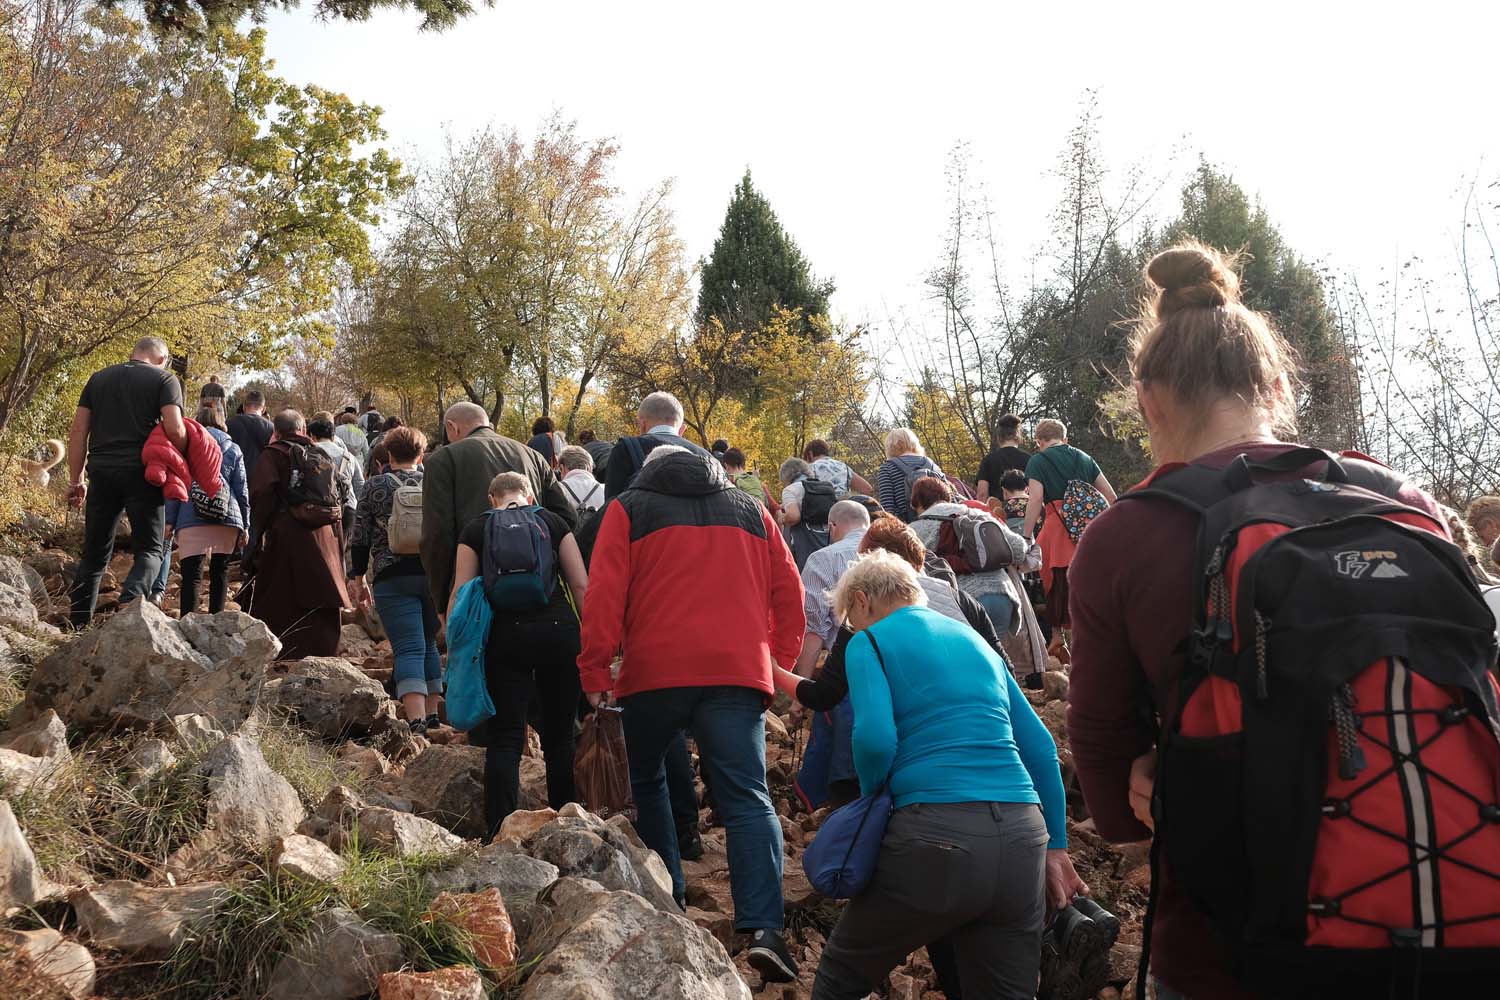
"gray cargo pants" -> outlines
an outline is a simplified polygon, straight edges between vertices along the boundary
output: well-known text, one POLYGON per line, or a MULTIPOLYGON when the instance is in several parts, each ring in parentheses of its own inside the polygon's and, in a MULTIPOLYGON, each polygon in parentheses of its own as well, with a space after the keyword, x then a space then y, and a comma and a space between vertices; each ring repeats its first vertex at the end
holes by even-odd
POLYGON ((889 821, 874 877, 865 892, 850 901, 824 949, 811 1000, 861 1000, 914 950, 945 937, 954 946, 964 997, 1032 1000, 1037 984, 1045 909, 1045 857, 1048 835, 1039 807, 1031 804, 992 803, 916 804, 896 810, 889 821))

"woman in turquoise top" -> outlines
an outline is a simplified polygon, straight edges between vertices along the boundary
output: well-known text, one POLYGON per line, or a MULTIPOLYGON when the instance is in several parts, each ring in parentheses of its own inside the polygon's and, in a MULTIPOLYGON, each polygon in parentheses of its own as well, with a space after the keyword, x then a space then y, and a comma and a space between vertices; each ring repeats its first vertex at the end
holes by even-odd
POLYGON ((812 1000, 859 1000, 877 987, 913 950, 943 938, 955 948, 964 997, 1030 999, 1036 988, 1046 909, 1060 909, 1086 889, 1066 853, 1065 798, 1054 742, 998 655, 968 628, 926 608, 924 592, 912 567, 892 554, 878 550, 860 558, 843 574, 832 596, 836 613, 859 632, 847 647, 846 665, 855 718, 853 748, 862 791, 869 794, 888 778, 895 805, 870 887, 849 903, 823 952, 812 1000))

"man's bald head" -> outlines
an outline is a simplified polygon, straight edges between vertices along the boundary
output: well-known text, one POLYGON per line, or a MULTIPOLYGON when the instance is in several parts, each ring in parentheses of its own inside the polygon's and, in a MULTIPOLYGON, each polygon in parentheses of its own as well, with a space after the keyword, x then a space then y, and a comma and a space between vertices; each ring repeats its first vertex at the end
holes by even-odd
POLYGON ((842 500, 832 505, 829 511, 828 518, 831 539, 836 541, 845 537, 852 532, 867 529, 871 522, 869 511, 864 505, 851 500, 842 500))
POLYGON ((444 421, 449 441, 460 440, 478 428, 490 426, 489 414, 482 407, 470 401, 464 401, 453 404, 445 411, 444 421))

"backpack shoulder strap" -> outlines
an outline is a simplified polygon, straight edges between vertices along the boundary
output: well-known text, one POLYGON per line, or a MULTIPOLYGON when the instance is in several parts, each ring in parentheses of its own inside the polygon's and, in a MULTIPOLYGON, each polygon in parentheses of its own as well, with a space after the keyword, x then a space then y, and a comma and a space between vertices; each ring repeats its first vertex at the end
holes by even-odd
POLYGON ((623 440, 635 466, 637 471, 644 467, 646 453, 639 436, 626 436, 623 440))

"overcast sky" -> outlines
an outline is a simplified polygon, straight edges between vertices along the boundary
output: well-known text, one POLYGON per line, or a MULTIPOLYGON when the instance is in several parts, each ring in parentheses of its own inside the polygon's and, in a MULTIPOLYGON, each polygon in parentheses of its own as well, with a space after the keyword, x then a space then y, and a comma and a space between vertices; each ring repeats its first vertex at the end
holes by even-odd
POLYGON ((1500 176, 1494 52, 1500 5, 1481 3, 1059 3, 714 2, 501 1, 443 34, 419 33, 415 15, 381 11, 368 24, 322 23, 304 12, 278 13, 269 20, 269 50, 284 77, 330 87, 384 108, 390 145, 410 160, 435 158, 446 128, 461 136, 491 124, 530 132, 555 109, 576 120, 584 137, 613 136, 621 144, 617 180, 630 193, 673 177, 679 227, 693 260, 709 252, 732 188, 746 167, 820 274, 836 280, 835 315, 884 327, 887 316, 920 312, 923 279, 939 251, 948 207, 943 167, 955 142, 966 142, 992 199, 1007 260, 1018 270, 1045 239, 1047 216, 1060 191, 1051 173, 1086 88, 1098 89, 1105 158, 1119 171, 1135 163, 1169 180, 1156 213, 1171 214, 1182 176, 1202 153, 1261 198, 1295 248, 1311 259, 1370 278, 1412 251, 1441 258, 1456 236, 1465 182, 1500 176))

